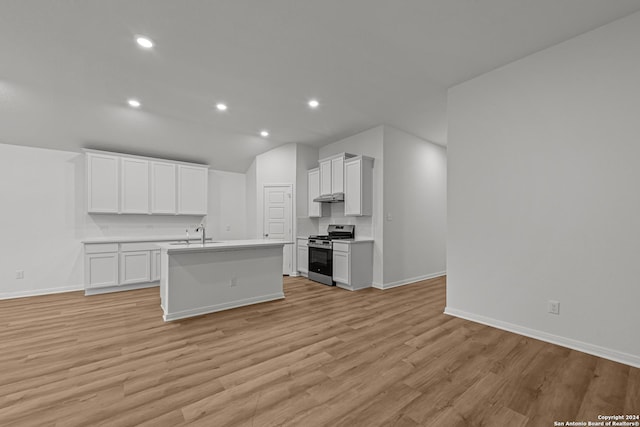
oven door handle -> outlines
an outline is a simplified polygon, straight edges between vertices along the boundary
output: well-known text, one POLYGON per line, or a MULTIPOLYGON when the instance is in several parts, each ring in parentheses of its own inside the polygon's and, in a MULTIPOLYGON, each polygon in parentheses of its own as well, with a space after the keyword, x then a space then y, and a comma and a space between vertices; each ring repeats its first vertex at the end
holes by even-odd
POLYGON ((327 245, 323 245, 309 244, 308 245, 309 248, 325 250, 330 251, 332 250, 332 247, 327 245))

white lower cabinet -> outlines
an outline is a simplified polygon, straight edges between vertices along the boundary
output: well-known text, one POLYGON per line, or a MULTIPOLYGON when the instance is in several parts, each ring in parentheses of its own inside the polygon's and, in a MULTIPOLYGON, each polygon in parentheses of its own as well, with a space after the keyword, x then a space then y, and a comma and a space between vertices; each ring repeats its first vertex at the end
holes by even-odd
POLYGON ((161 276, 161 250, 153 250, 151 253, 151 281, 159 281, 161 276))
POLYGON ((147 282, 151 282, 151 260, 150 251, 132 251, 128 252, 120 252, 120 285, 131 284, 147 282))
POLYGON ((308 239, 297 239, 297 269, 302 275, 307 276, 308 274, 308 239))
POLYGON ((118 244, 96 244, 86 248, 85 253, 85 287, 90 288, 97 288, 114 286, 118 286, 118 244))
POLYGON ((101 293, 120 290, 119 287, 126 287, 126 289, 132 289, 131 285, 144 285, 159 281, 161 273, 160 255, 161 251, 157 249, 156 242, 140 242, 138 243, 119 243, 85 244, 85 261, 84 265, 85 287, 88 293, 101 293), (112 289, 103 289, 99 292, 96 288, 114 288, 112 289), (97 290, 92 292, 91 289, 97 290))
POLYGON ((338 287, 350 290, 355 290, 372 287, 373 265, 373 242, 369 241, 337 242, 333 241, 333 279, 338 287))
POLYGON ((349 252, 343 252, 334 250, 333 255, 333 280, 338 283, 341 283, 347 285, 350 283, 350 273, 349 275, 350 259, 349 252))

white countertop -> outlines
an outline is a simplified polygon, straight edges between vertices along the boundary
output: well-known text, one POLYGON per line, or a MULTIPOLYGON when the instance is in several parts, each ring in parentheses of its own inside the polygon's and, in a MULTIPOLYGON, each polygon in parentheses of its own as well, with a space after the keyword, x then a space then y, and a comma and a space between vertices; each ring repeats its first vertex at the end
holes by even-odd
MULTIPOLYGON (((82 243, 86 244, 107 243, 121 243, 144 242, 178 241, 186 241, 186 233, 181 235, 170 235, 148 236, 140 236, 134 237, 130 236, 124 237, 102 237, 88 238, 83 240, 82 243)), ((189 240, 195 243, 200 241, 202 239, 196 234, 192 234, 189 240)), ((212 237, 205 240, 211 241, 212 237)))
MULTIPOLYGON (((374 238, 362 237, 361 238, 349 239, 340 239, 332 241, 335 242, 340 242, 350 244, 363 243, 370 242, 374 242, 374 238)), ((302 240, 308 240, 308 236, 297 236, 297 239, 302 240)))
POLYGON ((282 246, 286 244, 292 244, 293 242, 284 240, 266 239, 252 239, 250 240, 240 240, 214 241, 203 244, 199 243, 181 244, 159 243, 157 246, 169 253, 177 253, 211 251, 229 250, 247 248, 252 248, 276 246, 282 246))

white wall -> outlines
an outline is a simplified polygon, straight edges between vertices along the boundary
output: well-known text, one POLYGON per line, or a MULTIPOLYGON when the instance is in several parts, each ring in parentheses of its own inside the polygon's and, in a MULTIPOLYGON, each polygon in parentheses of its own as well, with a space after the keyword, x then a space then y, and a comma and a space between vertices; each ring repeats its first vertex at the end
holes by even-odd
POLYGON ((383 212, 383 172, 384 168, 383 155, 383 140, 384 134, 383 127, 379 126, 333 143, 320 148, 319 157, 323 158, 343 152, 374 157, 373 182, 373 215, 369 217, 344 217, 344 203, 337 203, 331 204, 331 217, 321 217, 319 223, 320 230, 325 233, 328 224, 355 224, 356 237, 373 237, 374 243, 373 278, 374 286, 383 287, 383 212))
POLYGON ((262 235, 264 226, 262 212, 264 207, 263 202, 264 197, 263 190, 264 185, 269 184, 291 184, 294 190, 292 203, 293 211, 292 219, 296 217, 296 205, 295 201, 296 181, 296 168, 297 164, 296 153, 296 144, 293 143, 280 146, 260 155, 256 156, 256 190, 257 210, 258 214, 256 227, 260 235, 262 235))
POLYGON ((246 211, 247 237, 251 239, 259 237, 259 231, 257 227, 258 218, 257 211, 257 183, 256 168, 257 159, 254 160, 246 172, 246 211))
MULTIPOLYGON (((255 160, 256 168, 256 230, 260 239, 264 232, 264 185, 271 184, 290 184, 292 187, 292 239, 295 239, 296 233, 296 194, 297 188, 296 184, 297 162, 297 144, 293 143, 277 147, 265 153, 258 155, 255 160)), ((296 256, 297 251, 293 250, 293 245, 285 245, 285 261, 286 263, 288 251, 291 261, 291 274, 296 271, 297 260, 296 256)))
POLYGON ((241 173, 209 170, 207 224, 207 235, 216 240, 220 239, 225 240, 244 239, 248 238, 247 226, 246 187, 246 175, 241 173))
POLYGON ((446 149, 391 127, 384 126, 384 261, 384 288, 444 275, 446 268, 446 149))
POLYGON ((640 12, 540 52, 452 88, 449 93, 448 258, 447 311, 639 366, 640 350, 637 328, 640 323, 640 213, 640 79, 640 12), (559 316, 546 313, 550 298, 561 302, 559 316))
POLYGON ((80 154, 0 144, 0 198, 2 202, 0 256, 0 298, 25 295, 37 290, 45 293, 50 291, 80 289, 82 285, 82 240, 84 220, 82 214, 84 199, 78 199, 78 190, 75 184, 83 176, 83 158, 80 154), (24 270, 24 280, 16 279, 15 270, 24 270))
MULTIPOLYGON (((103 215, 86 213, 85 172, 85 157, 79 153, 4 144, 0 144, 0 198, 3 207, 0 222, 0 298, 83 289, 83 256, 81 240, 88 237, 117 236, 184 235, 187 227, 192 230, 204 218, 195 216, 103 215), (15 279, 16 270, 24 270, 24 279, 15 279)), ((206 223, 216 237, 242 238, 246 236, 246 225, 242 216, 233 211, 242 208, 243 203, 234 199, 234 193, 244 200, 245 182, 243 174, 211 171, 209 178, 209 207, 215 211, 206 223), (232 226, 230 232, 225 231, 228 224, 232 226)))

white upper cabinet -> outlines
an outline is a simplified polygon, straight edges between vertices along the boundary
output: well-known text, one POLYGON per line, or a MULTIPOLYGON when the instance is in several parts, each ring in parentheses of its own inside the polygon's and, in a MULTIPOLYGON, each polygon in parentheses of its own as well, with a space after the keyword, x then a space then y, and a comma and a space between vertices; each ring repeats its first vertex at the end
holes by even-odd
POLYGON ((207 194, 208 166, 122 154, 102 152, 95 150, 85 150, 87 161, 87 213, 190 215, 206 215, 208 206, 207 194))
POLYGON ((208 171, 208 167, 178 165, 178 213, 190 215, 207 215, 207 191, 208 171))
POLYGON ((151 214, 176 214, 176 165, 171 163, 150 161, 151 175, 151 214))
POLYGON ((105 154, 87 153, 87 209, 89 213, 119 213, 119 190, 118 186, 119 176, 119 157, 105 154))
POLYGON ((320 184, 320 195, 324 196, 339 193, 344 193, 344 163, 345 159, 353 158, 356 155, 345 153, 341 153, 324 159, 319 160, 320 184))
POLYGON ((335 158, 331 160, 331 194, 340 193, 344 193, 344 178, 343 180, 344 172, 344 156, 340 156, 335 158))
POLYGON ((308 171, 308 217, 318 217, 322 216, 322 209, 321 203, 312 201, 320 195, 320 175, 319 168, 315 168, 308 171))
POLYGON ((137 158, 121 158, 121 208, 120 213, 141 214, 146 214, 150 213, 149 208, 149 161, 137 158))
POLYGON ((373 159, 365 156, 357 156, 357 157, 346 159, 344 163, 344 168, 345 204, 344 208, 345 216, 370 216, 372 212, 373 184, 373 159))
POLYGON ((320 190, 320 195, 328 195, 332 194, 332 166, 331 159, 326 159, 319 162, 320 166, 319 168, 320 190))

